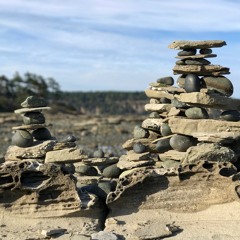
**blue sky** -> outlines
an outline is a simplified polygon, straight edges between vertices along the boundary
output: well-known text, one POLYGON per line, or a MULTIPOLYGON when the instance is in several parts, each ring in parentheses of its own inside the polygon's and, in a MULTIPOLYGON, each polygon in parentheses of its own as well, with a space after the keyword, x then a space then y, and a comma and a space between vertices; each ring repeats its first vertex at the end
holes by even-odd
POLYGON ((209 60, 214 64, 218 64, 230 68, 231 74, 227 76, 233 83, 235 90, 233 96, 240 98, 240 62, 239 58, 240 48, 240 1, 234 0, 144 0, 50 0, 46 1, 38 0, 0 0, 0 74, 10 77, 17 71, 23 75, 26 71, 49 77, 53 77, 60 83, 62 90, 75 90, 86 91, 107 90, 142 91, 147 88, 149 82, 154 82, 158 77, 173 76, 176 81, 177 77, 172 74, 172 69, 175 64, 177 51, 166 47, 175 40, 224 40, 228 43, 225 47, 213 49, 218 56, 209 60))

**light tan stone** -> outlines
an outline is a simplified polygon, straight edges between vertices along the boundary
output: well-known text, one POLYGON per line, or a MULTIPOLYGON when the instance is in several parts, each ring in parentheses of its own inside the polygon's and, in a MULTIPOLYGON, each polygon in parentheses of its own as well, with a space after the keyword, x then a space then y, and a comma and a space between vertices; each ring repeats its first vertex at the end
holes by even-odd
POLYGON ((135 138, 131 139, 130 139, 125 142, 122 146, 123 148, 127 150, 131 150, 132 149, 134 144, 137 143, 141 143, 147 147, 147 149, 146 150, 150 152, 154 152, 155 150, 155 144, 152 144, 152 139, 147 138, 137 139, 133 139, 135 138))
POLYGON ((240 100, 238 99, 234 99, 223 96, 219 94, 208 94, 201 92, 193 92, 191 93, 183 93, 179 95, 175 95, 175 96, 179 101, 192 105, 205 107, 210 108, 215 108, 229 110, 229 109, 234 110, 240 110, 240 100))
POLYGON ((173 118, 170 118, 168 122, 169 126, 170 127, 172 132, 178 134, 182 134, 195 137, 196 138, 200 141, 219 142, 231 142, 235 139, 239 138, 240 136, 240 122, 234 122, 217 120, 209 119, 192 119, 172 117, 173 118))
POLYGON ((82 162, 88 165, 95 166, 109 165, 117 163, 119 159, 118 157, 106 157, 102 158, 87 158, 82 160, 82 162))
POLYGON ((191 48, 198 49, 212 48, 221 47, 227 44, 226 43, 226 42, 222 40, 213 40, 195 41, 177 40, 178 41, 173 41, 168 47, 168 48, 180 50, 178 49, 187 49, 191 48))
POLYGON ((165 119, 159 118, 160 119, 156 118, 149 118, 145 119, 142 123, 142 126, 143 128, 152 130, 156 131, 160 131, 160 127, 163 122, 165 122, 165 119))
POLYGON ((149 89, 145 90, 145 92, 146 96, 150 98, 154 98, 159 99, 164 97, 165 98, 172 99, 174 98, 173 94, 169 93, 166 91, 159 91, 149 89))
POLYGON ((149 158, 150 158, 150 153, 148 152, 140 153, 136 153, 132 150, 130 150, 130 152, 129 150, 125 156, 124 154, 124 158, 129 161, 136 161, 145 160, 149 158))
POLYGON ((170 160, 180 161, 184 158, 186 154, 185 152, 181 152, 174 150, 169 150, 169 151, 162 153, 159 154, 159 157, 161 161, 170 160))
POLYGON ((153 112, 157 112, 161 113, 165 112, 169 112, 170 108, 171 110, 172 105, 170 104, 146 104, 145 106, 145 110, 148 111, 153 112))
POLYGON ((36 108, 24 108, 18 109, 14 111, 16 114, 23 114, 29 112, 42 112, 44 110, 51 110, 51 107, 38 107, 36 108))
POLYGON ((16 126, 11 129, 16 130, 22 130, 20 129, 27 130, 32 130, 40 128, 44 128, 48 126, 45 124, 30 124, 32 125, 28 125, 16 126))
POLYGON ((82 153, 80 149, 72 148, 68 148, 70 149, 64 149, 56 151, 53 151, 49 152, 46 154, 45 163, 70 163, 83 161, 83 160, 88 158, 88 156, 82 153))
POLYGON ((196 73, 200 75, 205 76, 210 75, 217 76, 225 74, 230 74, 229 69, 230 68, 219 66, 221 65, 175 65, 173 69, 174 74, 181 74, 196 73))

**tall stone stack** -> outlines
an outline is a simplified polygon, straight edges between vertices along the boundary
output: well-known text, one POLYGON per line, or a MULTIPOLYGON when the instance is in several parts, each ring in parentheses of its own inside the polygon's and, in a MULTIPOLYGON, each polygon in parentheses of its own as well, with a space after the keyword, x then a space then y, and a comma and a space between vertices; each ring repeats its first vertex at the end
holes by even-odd
POLYGON ((169 48, 180 50, 176 58, 180 59, 176 63, 173 69, 173 74, 181 74, 178 78, 177 83, 178 87, 174 86, 174 80, 171 76, 158 79, 156 82, 150 84, 149 88, 145 92, 150 99, 149 103, 145 105, 145 109, 150 113, 148 118, 143 121, 141 126, 136 126, 133 132, 133 138, 124 143, 123 148, 127 149, 127 154, 122 156, 119 161, 118 166, 124 170, 145 166, 151 166, 153 165, 165 168, 178 168, 179 166, 198 162, 204 160, 223 162, 230 162, 238 167, 238 159, 240 155, 239 147, 240 145, 240 117, 239 113, 240 107, 240 100, 230 98, 233 92, 233 86, 230 80, 222 75, 230 73, 229 68, 218 65, 213 65, 205 58, 212 58, 218 56, 212 53, 212 48, 219 47, 226 45, 225 41, 218 41, 175 41, 169 45, 169 48))

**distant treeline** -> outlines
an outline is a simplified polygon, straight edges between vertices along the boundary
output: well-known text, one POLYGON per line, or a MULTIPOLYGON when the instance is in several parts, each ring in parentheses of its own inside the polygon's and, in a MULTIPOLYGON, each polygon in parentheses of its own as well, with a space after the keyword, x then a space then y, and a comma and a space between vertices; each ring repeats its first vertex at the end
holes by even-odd
POLYGON ((17 72, 12 78, 8 78, 5 76, 0 76, 0 112, 7 112, 12 111, 20 107, 20 103, 25 100, 26 97, 31 95, 40 96, 48 99, 49 103, 53 110, 53 112, 63 112, 75 114, 140 114, 144 113, 144 105, 147 101, 147 98, 144 92, 118 92, 114 91, 92 92, 71 92, 61 91, 60 86, 54 78, 45 78, 40 75, 29 73, 27 73, 22 76, 17 72))

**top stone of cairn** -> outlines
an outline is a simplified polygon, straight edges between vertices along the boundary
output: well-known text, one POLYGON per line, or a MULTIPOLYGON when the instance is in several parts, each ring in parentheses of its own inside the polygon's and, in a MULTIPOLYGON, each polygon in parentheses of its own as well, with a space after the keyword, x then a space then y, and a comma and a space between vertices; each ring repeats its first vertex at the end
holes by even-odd
POLYGON ((171 43, 168 47, 172 49, 203 49, 212 48, 221 47, 227 44, 226 43, 226 42, 222 40, 214 40, 196 41, 190 41, 178 40, 180 41, 175 41, 171 43))

